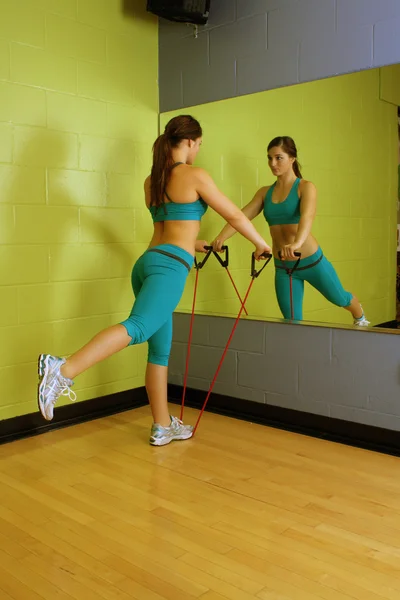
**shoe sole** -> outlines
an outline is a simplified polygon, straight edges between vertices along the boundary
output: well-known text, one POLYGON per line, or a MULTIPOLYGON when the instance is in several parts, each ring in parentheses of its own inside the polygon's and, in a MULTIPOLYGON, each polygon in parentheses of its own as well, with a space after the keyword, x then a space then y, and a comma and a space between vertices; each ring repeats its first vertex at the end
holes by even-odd
POLYGON ((42 378, 38 385, 38 394, 37 399, 38 407, 43 417, 47 420, 52 420, 47 417, 44 407, 44 402, 42 401, 43 393, 47 380, 47 376, 48 358, 49 355, 41 354, 38 359, 38 374, 40 378, 42 378))
POLYGON ((189 439, 193 436, 193 431, 190 435, 180 436, 174 437, 170 439, 164 441, 162 440, 156 440, 154 441, 150 440, 150 445, 157 446, 162 446, 167 445, 172 442, 175 441, 183 441, 189 439))

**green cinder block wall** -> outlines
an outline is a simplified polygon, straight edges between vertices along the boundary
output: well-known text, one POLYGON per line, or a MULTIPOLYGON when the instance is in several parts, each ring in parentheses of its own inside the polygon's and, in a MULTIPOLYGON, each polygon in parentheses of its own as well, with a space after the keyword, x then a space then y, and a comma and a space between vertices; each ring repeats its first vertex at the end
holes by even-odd
MULTIPOLYGON (((72 352, 100 329, 124 318, 131 307, 130 271, 133 263, 145 247, 151 233, 151 223, 143 207, 143 181, 151 165, 151 145, 158 132, 158 21, 146 13, 144 5, 136 1, 137 11, 124 12, 121 0, 14 0, 0 4, 0 420, 36 411, 36 355, 43 350, 63 355, 72 352)), ((119 354, 81 376, 75 385, 79 401, 143 385, 146 349, 144 345, 119 354)))

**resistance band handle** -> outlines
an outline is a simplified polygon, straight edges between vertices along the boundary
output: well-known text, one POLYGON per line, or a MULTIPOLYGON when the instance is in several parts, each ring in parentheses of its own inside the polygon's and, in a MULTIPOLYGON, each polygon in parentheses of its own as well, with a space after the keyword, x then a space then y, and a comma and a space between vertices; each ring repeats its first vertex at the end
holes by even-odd
POLYGON ((258 277, 263 270, 265 268, 272 258, 272 254, 265 252, 259 256, 261 257, 259 258, 264 258, 266 259, 265 263, 262 268, 257 271, 255 267, 255 255, 253 251, 251 259, 251 277, 254 278, 258 277))
POLYGON ((225 251, 225 257, 223 260, 220 256, 218 252, 214 251, 212 246, 204 246, 205 249, 209 252, 211 251, 215 256, 222 267, 227 268, 229 265, 229 253, 228 246, 222 246, 220 250, 225 251))
POLYGON ((214 254, 221 266, 225 268, 229 267, 229 253, 228 246, 221 246, 221 250, 225 251, 225 257, 223 260, 218 253, 214 251, 212 246, 204 246, 204 248, 207 252, 205 257, 202 261, 198 262, 196 257, 194 261, 195 267, 198 271, 204 266, 211 254, 214 254))
MULTIPOLYGON (((296 270, 299 265, 301 257, 301 253, 299 252, 294 252, 294 255, 298 258, 294 266, 291 268, 284 267, 288 274, 291 276, 295 270, 296 270)), ((278 256, 282 261, 282 256, 281 251, 278 251, 278 256)))
MULTIPOLYGON (((294 255, 297 257, 301 258, 301 253, 299 252, 294 252, 294 255)), ((278 251, 278 255, 279 259, 283 260, 282 259, 282 255, 281 251, 278 251)))
POLYGON ((218 252, 214 252, 214 254, 218 261, 221 265, 224 268, 228 268, 229 264, 229 253, 228 246, 222 246, 220 250, 225 251, 225 257, 226 258, 222 259, 218 252))
POLYGON ((194 260, 194 264, 197 271, 198 270, 202 269, 209 258, 210 256, 213 252, 212 246, 207 246, 204 248, 208 251, 207 252, 205 257, 202 261, 198 262, 195 256, 194 260))

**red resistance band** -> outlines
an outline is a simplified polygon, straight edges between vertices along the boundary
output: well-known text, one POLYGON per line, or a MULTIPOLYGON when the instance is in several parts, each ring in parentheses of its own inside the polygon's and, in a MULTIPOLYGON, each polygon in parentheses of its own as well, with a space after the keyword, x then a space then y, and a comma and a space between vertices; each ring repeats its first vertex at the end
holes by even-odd
POLYGON ((193 299, 188 341, 185 370, 180 418, 182 421, 186 393, 188 373, 189 367, 191 346, 196 302, 198 284, 199 272, 204 266, 212 253, 216 257, 218 261, 226 271, 231 281, 242 308, 245 310, 246 316, 248 314, 231 274, 228 268, 229 262, 229 251, 228 246, 223 246, 222 249, 225 253, 224 259, 221 258, 218 253, 214 251, 212 246, 204 246, 207 251, 205 258, 199 262, 195 259, 195 263, 196 274, 193 299))
MULTIPOLYGON (((241 303, 241 307, 226 345, 214 376, 210 387, 194 428, 193 435, 194 435, 198 427, 200 420, 205 409, 219 373, 226 355, 232 339, 243 311, 255 279, 260 275, 272 258, 272 254, 264 253, 261 258, 266 259, 265 263, 261 269, 256 270, 255 265, 255 257, 253 252, 251 260, 251 280, 244 299, 241 303)), ((181 414, 181 420, 183 416, 184 397, 186 390, 187 370, 185 375, 181 414)), ((192 318, 188 347, 188 356, 190 353, 190 345, 192 337, 192 330, 193 320, 192 318)), ((186 365, 188 371, 188 359, 186 365)))
MULTIPOLYGON (((293 267, 289 268, 284 265, 277 267, 284 269, 287 273, 289 277, 290 291, 290 300, 291 316, 291 320, 294 320, 294 316, 293 295, 293 291, 292 276, 294 271, 298 268, 301 258, 301 253, 299 252, 294 252, 294 255, 298 258, 296 262, 293 267)), ((282 259, 281 250, 280 252, 279 250, 278 255, 281 261, 282 259)))

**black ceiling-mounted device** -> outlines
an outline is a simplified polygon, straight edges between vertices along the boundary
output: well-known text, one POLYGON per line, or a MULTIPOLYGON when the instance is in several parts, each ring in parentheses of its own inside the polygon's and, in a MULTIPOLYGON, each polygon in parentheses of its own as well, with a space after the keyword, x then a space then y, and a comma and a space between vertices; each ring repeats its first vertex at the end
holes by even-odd
POLYGON ((147 11, 170 21, 193 24, 196 25, 206 25, 208 20, 210 5, 210 0, 147 0, 147 11))

